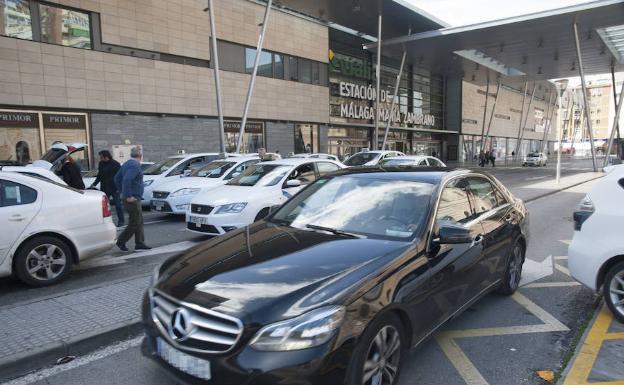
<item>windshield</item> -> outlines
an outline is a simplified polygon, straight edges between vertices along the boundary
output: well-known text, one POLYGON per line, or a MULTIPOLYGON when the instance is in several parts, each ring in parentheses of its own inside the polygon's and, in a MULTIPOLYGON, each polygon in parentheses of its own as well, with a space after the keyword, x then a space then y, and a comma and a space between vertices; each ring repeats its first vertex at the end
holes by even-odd
POLYGON ((381 163, 385 166, 398 166, 409 165, 413 165, 417 162, 415 159, 405 158, 401 158, 403 159, 386 159, 381 163))
POLYGON ((191 176, 197 177, 218 178, 222 177, 228 170, 236 164, 236 162, 218 161, 214 161, 198 169, 194 170, 191 174, 191 176))
POLYGON ((532 153, 528 154, 528 157, 538 157, 541 155, 538 153, 532 153))
POLYGON ((424 224, 428 211, 430 198, 435 186, 428 183, 353 176, 340 176, 327 179, 321 179, 290 200, 270 218, 270 221, 287 224, 299 228, 321 227, 375 238, 398 239, 402 240, 414 237, 424 224))
POLYGON ((257 164, 248 168, 242 173, 227 183, 227 185, 246 186, 252 186, 256 185, 261 186, 272 186, 276 184, 290 171, 291 167, 283 165, 275 165, 257 164))
POLYGON ((168 158, 154 164, 149 167, 144 171, 144 175, 160 175, 168 170, 181 160, 181 158, 168 158))
POLYGON ((379 155, 379 153, 368 152, 364 152, 362 153, 358 153, 352 156, 345 161, 344 164, 348 166, 358 166, 363 165, 367 163, 376 159, 379 155))

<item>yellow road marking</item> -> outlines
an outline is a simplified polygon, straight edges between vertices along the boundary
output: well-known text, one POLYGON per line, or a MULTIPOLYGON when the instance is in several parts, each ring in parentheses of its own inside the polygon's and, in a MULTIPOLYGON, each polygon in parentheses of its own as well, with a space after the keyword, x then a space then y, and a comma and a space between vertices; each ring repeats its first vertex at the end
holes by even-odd
MULTIPOLYGON (((601 310, 590 330, 587 335, 582 347, 572 365, 563 385, 589 385, 588 379, 600 351, 603 341, 613 339, 624 339, 624 333, 607 333, 613 318, 605 304, 601 310)), ((624 378, 620 381, 598 382, 592 382, 591 385, 624 385, 624 378)))
POLYGON ((578 282, 572 281, 566 281, 562 282, 551 282, 535 283, 524 286, 522 287, 525 288, 542 288, 563 287, 579 286, 582 285, 578 282))
POLYGON ((435 337, 439 345, 447 357, 451 362, 467 385, 489 385, 488 383, 455 341, 455 339, 462 338, 493 336, 511 335, 563 331, 569 331, 569 328, 562 323, 549 313, 517 291, 512 297, 515 301, 526 309, 543 322, 543 324, 514 326, 493 328, 484 328, 441 332, 435 337))
POLYGON ((559 270, 561 272, 569 276, 571 275, 570 270, 565 267, 564 267, 559 264, 554 264, 555 269, 559 270))
POLYGON ((568 260, 568 256, 556 256, 552 258, 555 260, 568 260))

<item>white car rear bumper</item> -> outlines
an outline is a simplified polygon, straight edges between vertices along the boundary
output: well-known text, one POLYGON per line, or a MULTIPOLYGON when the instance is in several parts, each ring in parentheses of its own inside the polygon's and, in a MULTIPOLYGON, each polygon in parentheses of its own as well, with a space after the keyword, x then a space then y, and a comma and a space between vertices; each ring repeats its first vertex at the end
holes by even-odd
POLYGON ((103 224, 73 229, 71 235, 75 243, 79 256, 79 260, 82 260, 90 258, 110 249, 114 245, 117 234, 117 228, 110 217, 105 219, 103 224))

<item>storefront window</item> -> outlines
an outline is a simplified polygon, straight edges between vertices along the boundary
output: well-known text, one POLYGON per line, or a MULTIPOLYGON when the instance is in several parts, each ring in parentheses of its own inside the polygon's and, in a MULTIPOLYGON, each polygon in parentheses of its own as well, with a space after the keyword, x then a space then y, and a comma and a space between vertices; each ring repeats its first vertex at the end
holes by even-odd
MULTIPOLYGON (((60 114, 51 114, 43 113, 42 115, 46 148, 49 148, 54 142, 89 144, 87 136, 86 125, 86 115, 60 114)), ((82 170, 89 170, 89 157, 88 150, 86 149, 83 151, 77 152, 71 156, 79 165, 82 170)))
POLYGON ((370 132, 368 129, 354 128, 347 128, 333 127, 328 130, 328 149, 330 153, 335 155, 343 160, 351 155, 361 151, 366 148, 370 148, 370 132))
POLYGON ((477 154, 474 147, 474 137, 470 135, 462 135, 462 157, 461 159, 465 162, 477 162, 477 154))
POLYGON ((283 55, 277 54, 273 54, 274 60, 274 77, 278 79, 283 79, 284 77, 284 68, 283 55))
POLYGON ((295 124, 295 153, 319 153, 319 132, 318 125, 306 124, 295 124))
POLYGON ((40 4, 41 34, 41 38, 43 42, 62 45, 77 48, 91 49, 91 40, 90 19, 89 14, 72 10, 51 6, 40 4))
MULTIPOLYGON (((273 77, 272 56, 271 52, 261 51, 257 72, 257 76, 273 77)), ((245 61, 246 65, 245 72, 249 74, 252 73, 255 60, 256 52, 257 50, 254 48, 245 48, 245 61)))
POLYGON ((0 0, 0 35, 30 40, 33 40, 31 18, 29 5, 29 1, 25 0, 0 0))
MULTIPOLYGON (((259 148, 266 148, 264 137, 264 127, 263 123, 258 123, 253 122, 245 124, 246 126, 240 151, 242 153, 253 153, 257 152, 259 148)), ((239 136, 240 126, 240 122, 225 122, 224 127, 225 132, 226 152, 236 152, 237 141, 239 136)))

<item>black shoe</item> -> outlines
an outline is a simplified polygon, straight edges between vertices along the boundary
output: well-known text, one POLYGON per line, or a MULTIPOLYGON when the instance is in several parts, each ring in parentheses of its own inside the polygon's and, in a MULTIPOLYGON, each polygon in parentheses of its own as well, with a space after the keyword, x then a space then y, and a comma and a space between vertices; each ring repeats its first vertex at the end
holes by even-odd
POLYGON ((117 241, 116 246, 123 252, 128 252, 130 251, 126 246, 125 244, 122 244, 118 242, 117 241))
POLYGON ((116 226, 119 228, 126 226, 125 225, 125 223, 118 223, 116 226))
POLYGON ((151 250, 152 248, 144 244, 139 244, 135 245, 135 250, 151 250))

